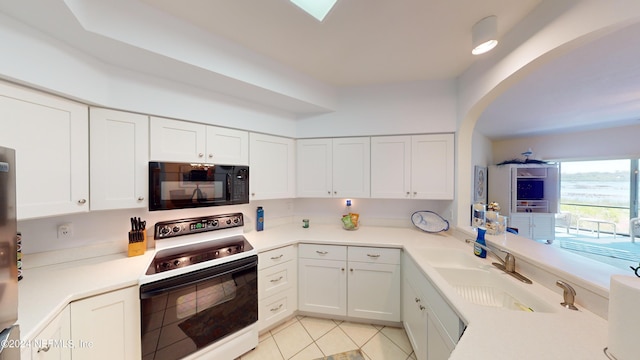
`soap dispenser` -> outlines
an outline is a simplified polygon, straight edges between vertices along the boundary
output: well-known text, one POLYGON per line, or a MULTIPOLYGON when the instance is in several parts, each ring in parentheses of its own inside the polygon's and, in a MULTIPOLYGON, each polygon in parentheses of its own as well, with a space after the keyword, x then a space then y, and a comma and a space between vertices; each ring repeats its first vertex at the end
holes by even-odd
MULTIPOLYGON (((475 241, 476 244, 479 244, 486 247, 486 243, 485 238, 486 228, 484 227, 478 227, 477 230, 477 237, 475 241)), ((484 258, 486 258, 487 253, 485 249, 480 246, 474 245, 474 254, 479 257, 484 258)))

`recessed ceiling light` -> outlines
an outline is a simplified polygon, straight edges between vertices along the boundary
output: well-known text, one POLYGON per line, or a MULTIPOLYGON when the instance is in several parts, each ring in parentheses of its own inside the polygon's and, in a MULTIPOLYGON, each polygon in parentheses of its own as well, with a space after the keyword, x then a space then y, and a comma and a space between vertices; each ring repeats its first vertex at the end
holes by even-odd
POLYGON ((289 0, 294 4, 318 20, 322 21, 338 0, 289 0))
POLYGON ((493 49, 498 44, 497 35, 497 20, 496 16, 489 16, 477 22, 472 29, 472 54, 477 55, 485 53, 493 49))

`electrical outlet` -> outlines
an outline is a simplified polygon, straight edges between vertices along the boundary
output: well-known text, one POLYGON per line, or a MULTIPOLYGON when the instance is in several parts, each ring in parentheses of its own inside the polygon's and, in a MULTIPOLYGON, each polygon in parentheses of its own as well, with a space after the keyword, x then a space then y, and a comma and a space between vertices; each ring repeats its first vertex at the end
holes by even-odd
POLYGON ((58 226, 57 232, 58 236, 57 234, 58 239, 67 239, 72 237, 73 235, 73 225, 70 223, 65 223, 67 224, 62 224, 58 226))

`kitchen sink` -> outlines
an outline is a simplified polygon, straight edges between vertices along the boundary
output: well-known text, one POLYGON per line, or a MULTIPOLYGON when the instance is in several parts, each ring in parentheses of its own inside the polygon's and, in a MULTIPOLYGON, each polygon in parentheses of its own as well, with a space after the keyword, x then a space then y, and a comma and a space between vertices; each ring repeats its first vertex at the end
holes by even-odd
POLYGON ((516 311, 535 312, 554 312, 555 310, 551 305, 534 295, 529 291, 524 289, 524 285, 518 282, 505 273, 498 270, 490 269, 454 267, 441 267, 435 266, 438 272, 457 292, 465 300, 478 305, 516 311))

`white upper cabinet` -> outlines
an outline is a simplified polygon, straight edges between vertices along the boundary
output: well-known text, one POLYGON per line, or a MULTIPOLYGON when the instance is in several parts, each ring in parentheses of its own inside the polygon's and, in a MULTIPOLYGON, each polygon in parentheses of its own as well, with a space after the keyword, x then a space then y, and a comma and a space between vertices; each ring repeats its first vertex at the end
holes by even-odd
POLYGON ((333 139, 333 197, 347 197, 366 198, 370 197, 370 138, 366 137, 358 137, 354 138, 339 138, 333 139))
POLYGON ((248 132, 239 130, 223 128, 212 126, 207 126, 207 135, 206 139, 207 143, 206 149, 207 157, 207 162, 216 164, 235 165, 249 165, 249 157, 248 132))
POLYGON ((150 125, 151 142, 150 147, 150 156, 152 161, 199 162, 215 163, 229 165, 248 165, 248 135, 246 131, 222 128, 197 123, 161 118, 152 117, 150 125))
POLYGON ((371 137, 371 198, 412 198, 411 185, 411 151, 412 147, 411 136, 384 136, 382 137, 371 137))
POLYGON ((411 190, 413 198, 421 199, 444 200, 453 200, 454 196, 454 175, 455 159, 454 134, 430 134, 424 135, 412 136, 411 167, 411 190))
POLYGON ((297 141, 298 158, 297 179, 298 197, 343 197, 366 198, 370 197, 370 141, 368 137, 356 137, 352 138, 316 139, 305 139, 297 141))
POLYGON ((250 173, 249 171, 251 200, 256 200, 290 198, 295 197, 295 142, 293 139, 261 134, 251 133, 249 137, 250 139, 250 173))
POLYGON ((0 122, 2 126, 0 133, 0 145, 16 149, 17 211, 18 219, 25 219, 89 211, 88 106, 6 83, 0 83, 0 122))
POLYGON ((148 116, 100 108, 90 108, 90 174, 91 196, 91 210, 122 209, 127 208, 146 207, 148 190, 148 159, 149 127, 148 116))
POLYGON ((332 139, 304 139, 302 140, 297 140, 297 196, 317 198, 326 197, 332 197, 333 192, 332 175, 333 150, 332 143, 332 139))
POLYGON ((426 135, 400 136, 384 136, 371 138, 371 198, 401 198, 447 200, 453 199, 454 179, 454 134, 428 134, 426 135))

